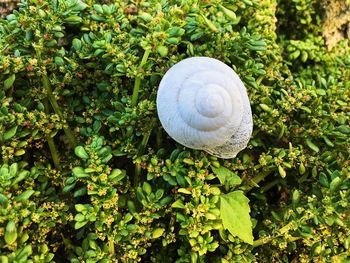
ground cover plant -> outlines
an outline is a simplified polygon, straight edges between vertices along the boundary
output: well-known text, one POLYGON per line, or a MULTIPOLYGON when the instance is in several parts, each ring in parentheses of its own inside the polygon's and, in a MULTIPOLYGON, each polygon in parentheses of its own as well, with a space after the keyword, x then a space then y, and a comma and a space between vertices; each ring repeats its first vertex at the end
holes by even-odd
POLYGON ((350 262, 350 176, 349 113, 350 71, 349 42, 344 38, 329 50, 322 35, 323 16, 327 8, 326 1, 308 0, 246 0, 242 1, 172 0, 108 1, 86 0, 29 0, 20 2, 19 8, 0 22, 0 262, 246 262, 350 262), (155 101, 158 84, 167 69, 180 60, 192 56, 207 56, 217 58, 233 68, 245 83, 251 103, 254 121, 254 131, 248 147, 232 160, 217 159, 203 152, 185 148, 171 140, 162 129, 157 117, 155 101))

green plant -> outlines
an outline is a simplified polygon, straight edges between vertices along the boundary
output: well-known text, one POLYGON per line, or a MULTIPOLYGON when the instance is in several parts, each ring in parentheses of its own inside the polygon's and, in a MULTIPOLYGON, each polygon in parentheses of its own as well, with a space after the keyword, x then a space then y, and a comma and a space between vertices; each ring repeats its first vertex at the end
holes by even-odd
POLYGON ((184 0, 165 1, 30 0, 21 2, 19 9, 0 21, 0 145, 0 262, 223 262, 347 262, 349 258, 350 200, 349 129, 350 49, 346 39, 329 52, 322 39, 320 6, 313 1, 264 1, 184 0), (254 132, 248 147, 232 160, 219 160, 203 152, 183 148, 167 137, 158 121, 155 104, 157 87, 166 70, 177 62, 189 56, 208 56, 217 58, 233 68, 241 77, 247 88, 254 117, 254 132), (290 20, 297 30, 290 31, 290 20))

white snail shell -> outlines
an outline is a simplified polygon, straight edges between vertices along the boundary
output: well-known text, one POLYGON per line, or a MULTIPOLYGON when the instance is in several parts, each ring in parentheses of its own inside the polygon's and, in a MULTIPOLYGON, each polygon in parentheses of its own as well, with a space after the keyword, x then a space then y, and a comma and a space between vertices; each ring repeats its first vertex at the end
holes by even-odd
POLYGON ((165 130, 174 140, 183 145, 190 148, 203 150, 215 156, 222 158, 233 158, 242 150, 246 147, 250 138, 253 127, 252 115, 249 100, 244 85, 235 72, 228 66, 219 60, 207 57, 191 57, 183 60, 171 67, 165 74, 160 83, 157 98, 157 105, 158 115, 162 125, 165 130))

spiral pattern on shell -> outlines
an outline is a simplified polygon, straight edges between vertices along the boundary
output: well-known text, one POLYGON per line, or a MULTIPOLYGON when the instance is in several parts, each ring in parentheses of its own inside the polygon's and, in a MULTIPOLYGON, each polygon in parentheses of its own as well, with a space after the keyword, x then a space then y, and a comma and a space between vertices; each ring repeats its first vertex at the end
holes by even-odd
POLYGON ((167 71, 160 83, 157 98, 157 105, 158 115, 164 129, 174 140, 183 145, 190 148, 204 150, 213 155, 222 158, 231 158, 235 157, 237 153, 246 147, 252 132, 253 123, 251 110, 246 90, 242 82, 237 75, 229 66, 218 60, 206 57, 191 57, 183 60, 176 64, 167 71))

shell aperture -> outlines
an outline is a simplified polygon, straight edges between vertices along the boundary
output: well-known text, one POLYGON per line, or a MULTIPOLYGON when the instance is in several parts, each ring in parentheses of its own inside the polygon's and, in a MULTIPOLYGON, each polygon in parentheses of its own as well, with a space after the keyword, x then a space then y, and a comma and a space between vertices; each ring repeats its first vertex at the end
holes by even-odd
POLYGON ((251 135, 253 126, 251 110, 248 97, 244 85, 235 72, 228 66, 222 62, 216 59, 207 57, 192 57, 183 60, 171 67, 165 74, 160 83, 157 96, 157 105, 158 115, 162 125, 165 130, 174 140, 183 145, 190 148, 203 150, 215 156, 222 158, 234 158, 238 152, 246 147, 251 135))

